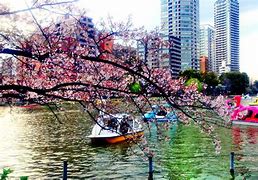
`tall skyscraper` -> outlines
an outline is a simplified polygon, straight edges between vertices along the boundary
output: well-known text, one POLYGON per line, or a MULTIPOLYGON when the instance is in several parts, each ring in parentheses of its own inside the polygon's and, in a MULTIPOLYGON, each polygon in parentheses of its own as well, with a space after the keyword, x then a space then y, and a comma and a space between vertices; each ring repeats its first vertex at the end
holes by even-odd
POLYGON ((163 40, 169 41, 172 44, 174 44, 170 47, 160 47, 155 44, 157 40, 156 41, 156 37, 152 38, 146 38, 137 41, 137 51, 139 56, 143 63, 144 63, 150 68, 160 68, 169 69, 173 77, 178 78, 181 67, 181 49, 180 38, 178 38, 174 36, 169 35, 166 36, 162 34, 159 35, 163 38, 163 40))
POLYGON ((215 67, 215 31, 213 27, 210 25, 206 24, 200 26, 200 57, 206 57, 208 62, 208 69, 206 70, 216 72, 215 67))
POLYGON ((170 35, 177 37, 181 39, 181 70, 189 69, 190 68, 195 69, 199 69, 199 56, 198 47, 199 25, 199 0, 161 0, 161 26, 163 29, 162 33, 167 36, 170 35))
POLYGON ((147 65, 150 68, 169 68, 169 62, 166 57, 165 61, 161 61, 160 55, 163 51, 167 51, 163 53, 169 53, 168 49, 160 49, 155 46, 155 43, 156 39, 154 38, 144 38, 142 39, 137 41, 137 48, 138 54, 143 63, 147 65))
POLYGON ((173 77, 178 77, 179 75, 179 73, 181 69, 181 45, 180 38, 173 36, 169 36, 169 40, 172 44, 172 46, 169 51, 170 65, 171 73, 173 77))
POLYGON ((239 71, 239 5, 238 0, 216 0, 214 7, 214 13, 215 35, 216 58, 216 72, 220 74, 226 72, 235 71, 239 71))

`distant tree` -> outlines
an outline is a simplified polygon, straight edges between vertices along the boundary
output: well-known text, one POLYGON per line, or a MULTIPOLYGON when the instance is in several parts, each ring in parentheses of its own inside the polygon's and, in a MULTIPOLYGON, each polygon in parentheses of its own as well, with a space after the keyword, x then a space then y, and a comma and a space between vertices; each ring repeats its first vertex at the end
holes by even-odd
POLYGON ((219 80, 217 74, 213 72, 206 72, 208 73, 204 73, 202 74, 203 80, 203 84, 204 82, 207 86, 206 91, 204 91, 208 94, 213 94, 216 86, 219 84, 219 80))
POLYGON ((209 86, 213 86, 214 87, 218 85, 219 81, 217 74, 213 72, 208 72, 203 74, 202 73, 203 81, 203 82, 209 86))
POLYGON ((207 94, 211 94, 212 93, 214 88, 218 85, 219 81, 217 74, 213 72, 201 73, 200 71, 191 69, 189 69, 182 72, 180 72, 180 76, 186 79, 186 81, 192 78, 197 79, 201 82, 206 85, 205 93, 207 94))
POLYGON ((251 88, 252 93, 256 94, 257 92, 258 94, 258 80, 255 80, 252 85, 251 88))
POLYGON ((221 84, 226 87, 226 91, 230 94, 241 94, 246 93, 246 91, 249 86, 249 78, 247 74, 246 73, 234 72, 229 72, 227 73, 223 73, 219 78, 221 84))
POLYGON ((249 87, 250 83, 249 77, 248 77, 247 73, 243 72, 242 74, 241 72, 242 76, 241 80, 243 80, 243 83, 245 88, 249 87))
POLYGON ((203 79, 201 74, 200 71, 192 69, 187 69, 189 70, 181 71, 179 74, 179 76, 185 78, 186 80, 186 81, 191 78, 195 78, 199 80, 201 82, 203 82, 203 79))

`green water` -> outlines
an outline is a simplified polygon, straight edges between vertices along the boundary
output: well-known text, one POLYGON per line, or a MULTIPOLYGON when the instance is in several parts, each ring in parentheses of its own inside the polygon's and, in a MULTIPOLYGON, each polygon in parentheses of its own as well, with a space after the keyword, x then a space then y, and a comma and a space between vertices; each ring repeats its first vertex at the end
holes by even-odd
MULTIPOLYGON (((25 111, 18 109, 13 109, 11 113, 9 108, 0 108, 0 137, 1 141, 0 146, 0 168, 9 167, 15 171, 11 175, 11 179, 17 179, 21 176, 29 176, 29 179, 62 179, 62 164, 64 160, 68 160, 68 175, 69 179, 147 179, 148 175, 148 161, 142 154, 137 145, 129 145, 126 143, 108 146, 92 146, 87 136, 90 132, 93 123, 83 114, 75 110, 58 114, 63 124, 58 123, 54 118, 53 114, 47 112, 35 111, 25 111)), ((218 128, 217 132, 222 142, 222 149, 220 154, 216 154, 211 138, 206 135, 201 133, 197 127, 191 126, 174 125, 168 130, 163 130, 161 134, 157 134, 156 126, 151 124, 151 134, 147 131, 145 133, 151 148, 154 152, 154 179, 230 179, 229 168, 229 155, 232 150, 236 153, 235 163, 237 179, 243 179, 244 175, 247 179, 258 179, 258 142, 257 144, 258 129, 251 127, 235 127, 231 129, 218 128)))
POLYGON ((229 148, 228 143, 223 143, 223 150, 218 156, 215 152, 214 146, 211 139, 205 134, 201 134, 198 128, 190 126, 191 127, 185 127, 179 126, 176 133, 172 144, 165 147, 164 148, 163 156, 165 157, 164 163, 168 170, 168 175, 169 179, 186 179, 205 178, 209 179, 214 178, 225 178, 230 176, 228 172, 229 168, 229 154, 228 156, 229 148))

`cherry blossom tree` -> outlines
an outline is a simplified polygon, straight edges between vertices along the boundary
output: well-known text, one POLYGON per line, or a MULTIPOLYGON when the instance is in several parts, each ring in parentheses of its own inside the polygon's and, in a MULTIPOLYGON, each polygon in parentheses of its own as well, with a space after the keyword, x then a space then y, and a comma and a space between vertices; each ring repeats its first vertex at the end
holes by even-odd
MULTIPOLYGON (((157 58, 161 62, 170 56, 161 50, 173 46, 170 42, 163 39, 158 29, 148 32, 142 28, 134 28, 130 20, 123 22, 115 22, 110 18, 97 24, 97 28, 93 26, 90 18, 78 10, 79 14, 76 15, 70 11, 72 9, 61 7, 68 12, 59 14, 60 9, 52 10, 53 16, 42 23, 42 16, 37 17, 38 13, 42 11, 50 13, 49 7, 62 5, 65 3, 55 1, 51 2, 47 1, 41 4, 36 0, 32 5, 25 9, 13 11, 2 5, 1 18, 8 19, 17 26, 13 30, 5 26, 0 35, 0 49, 1 57, 4 62, 8 60, 13 63, 5 63, 8 69, 12 69, 11 73, 2 72, 1 76, 0 93, 2 101, 7 102, 21 101, 42 104, 54 103, 61 100, 77 102, 82 105, 91 118, 95 119, 90 110, 93 109, 99 112, 110 113, 125 111, 141 117, 146 110, 151 109, 151 105, 157 103, 154 97, 159 97, 163 103, 168 103, 176 114, 179 121, 185 124, 194 123, 214 138, 216 150, 220 151, 220 142, 213 130, 215 125, 230 126, 228 119, 229 110, 225 108, 225 100, 224 96, 214 97, 206 96, 199 92, 196 85, 185 86, 185 79, 175 79, 168 68, 149 68, 146 62, 147 58, 157 58), (24 22, 29 23, 29 27, 23 29, 20 24, 23 19, 20 13, 25 13, 30 17, 24 22), (116 98, 125 103, 125 107, 114 106, 113 99, 116 98), (138 50, 142 42, 145 52, 145 57, 139 55, 138 50)), ((143 149, 147 149, 144 145, 143 149)))

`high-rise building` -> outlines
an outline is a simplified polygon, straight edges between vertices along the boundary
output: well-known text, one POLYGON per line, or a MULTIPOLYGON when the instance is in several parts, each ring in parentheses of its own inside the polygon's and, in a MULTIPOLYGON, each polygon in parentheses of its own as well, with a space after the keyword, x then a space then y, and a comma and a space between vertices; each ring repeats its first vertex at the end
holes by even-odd
MULTIPOLYGON (((160 54, 164 52, 164 50, 155 46, 155 42, 156 40, 152 38, 143 38, 145 39, 138 40, 137 43, 137 51, 140 58, 142 62, 148 66, 150 68, 161 68, 161 66, 160 62, 161 62, 160 54)), ((165 68, 164 65, 168 66, 169 65, 168 61, 165 65, 163 61, 163 65, 162 67, 165 68)))
POLYGON ((96 44, 94 41, 94 35, 96 34, 96 30, 94 26, 93 19, 89 17, 84 16, 80 18, 77 25, 78 29, 80 29, 79 33, 77 35, 77 40, 79 41, 80 45, 84 47, 89 49, 89 50, 88 56, 96 56, 97 50, 96 44))
POLYGON ((207 57, 208 67, 208 69, 206 70, 216 72, 215 67, 215 31, 213 27, 210 25, 206 24, 200 26, 200 41, 199 45, 200 53, 200 57, 204 57, 203 56, 207 57))
POLYGON ((203 74, 204 73, 208 72, 208 68, 209 66, 208 61, 208 57, 206 56, 201 56, 200 59, 200 70, 203 74))
POLYGON ((147 40, 146 39, 137 42, 137 51, 140 58, 149 68, 162 68, 169 69, 173 77, 178 77, 181 69, 181 47, 180 38, 171 35, 167 36, 161 35, 164 41, 169 41, 171 45, 170 47, 162 47, 155 45, 156 39, 157 38, 151 38, 147 40))
POLYGON ((162 33, 165 35, 172 35, 181 39, 181 70, 185 70, 190 68, 193 69, 199 69, 199 54, 198 50, 199 22, 199 0, 161 0, 161 26, 163 29, 162 33))
POLYGON ((235 71, 239 71, 239 5, 238 0, 216 0, 214 7, 214 13, 215 35, 216 58, 216 72, 220 74, 226 72, 235 71))
POLYGON ((172 44, 172 45, 169 51, 170 67, 172 76, 174 77, 178 77, 179 75, 179 73, 181 69, 181 45, 180 38, 173 36, 169 36, 169 40, 172 44))

